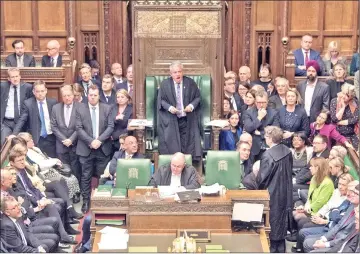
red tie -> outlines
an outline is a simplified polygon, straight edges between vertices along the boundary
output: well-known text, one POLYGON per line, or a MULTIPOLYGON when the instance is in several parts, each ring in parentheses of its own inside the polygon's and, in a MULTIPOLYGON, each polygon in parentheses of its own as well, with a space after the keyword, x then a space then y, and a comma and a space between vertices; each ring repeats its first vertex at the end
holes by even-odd
POLYGON ((305 66, 309 60, 308 53, 310 52, 307 52, 309 51, 305 52, 305 66))
POLYGON ((133 92, 133 85, 130 85, 129 88, 129 94, 132 98, 133 92))

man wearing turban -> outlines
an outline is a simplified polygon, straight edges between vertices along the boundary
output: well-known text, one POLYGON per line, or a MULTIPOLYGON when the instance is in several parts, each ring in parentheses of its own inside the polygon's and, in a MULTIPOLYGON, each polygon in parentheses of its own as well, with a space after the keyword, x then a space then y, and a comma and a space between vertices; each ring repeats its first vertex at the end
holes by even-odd
POLYGON ((325 109, 329 110, 329 104, 330 100, 329 93, 330 95, 329 87, 327 84, 318 80, 318 76, 321 71, 321 68, 316 60, 309 60, 306 65, 306 71, 307 79, 301 82, 297 85, 297 89, 301 96, 303 101, 302 105, 304 108, 309 118, 310 123, 314 122, 321 110, 325 109))

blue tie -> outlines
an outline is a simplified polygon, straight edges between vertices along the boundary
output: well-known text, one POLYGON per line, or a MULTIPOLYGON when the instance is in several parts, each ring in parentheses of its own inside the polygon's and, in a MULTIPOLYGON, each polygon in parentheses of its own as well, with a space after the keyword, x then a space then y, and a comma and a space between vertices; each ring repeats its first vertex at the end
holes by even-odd
POLYGON ((97 134, 96 128, 97 130, 96 115, 96 107, 92 107, 92 117, 91 115, 92 121, 92 126, 93 134, 93 138, 96 139, 97 137, 96 132, 97 134))
POLYGON ((42 101, 38 103, 40 103, 40 113, 41 127, 41 131, 40 136, 44 138, 48 137, 47 136, 47 133, 45 124, 45 120, 43 107, 43 103, 42 101))

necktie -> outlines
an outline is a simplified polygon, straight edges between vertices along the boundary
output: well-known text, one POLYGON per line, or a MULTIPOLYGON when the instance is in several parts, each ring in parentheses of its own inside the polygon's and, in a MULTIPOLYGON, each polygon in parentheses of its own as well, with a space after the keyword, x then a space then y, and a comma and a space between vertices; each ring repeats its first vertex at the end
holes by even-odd
POLYGON ((87 96, 88 92, 88 89, 89 83, 85 82, 83 82, 84 91, 84 95, 87 96))
POLYGON ((17 90, 17 86, 13 86, 14 90, 14 119, 16 123, 19 117, 19 106, 18 101, 17 90))
POLYGON ((69 126, 70 118, 70 105, 66 105, 65 118, 65 123, 67 127, 69 126))
POLYGON ((106 101, 109 102, 109 96, 106 96, 106 101))
POLYGON ((46 126, 45 123, 45 119, 43 107, 43 102, 41 102, 43 101, 39 102, 40 106, 40 113, 41 127, 41 131, 40 136, 44 138, 48 137, 47 136, 46 126))
POLYGON ((22 58, 23 57, 19 56, 17 58, 17 67, 24 67, 23 60, 22 62, 22 58))
POLYGON ((176 109, 181 113, 178 113, 178 114, 179 119, 182 115, 183 108, 182 106, 181 89, 180 84, 176 84, 176 109))
POLYGON ((92 117, 92 122, 93 138, 95 138, 96 140, 97 136, 97 130, 96 115, 96 107, 92 107, 92 114, 91 119, 92 117))
POLYGON ((126 158, 124 159, 131 159, 131 155, 127 154, 126 153, 126 158))
POLYGON ((305 53, 305 66, 309 60, 309 55, 308 57, 309 53, 308 51, 306 52, 305 53))
POLYGON ((54 67, 54 59, 55 58, 51 57, 50 62, 51 67, 54 67))
POLYGON ((132 98, 133 92, 133 85, 129 85, 129 94, 132 98))
POLYGON ((20 234, 22 241, 24 245, 27 245, 27 242, 24 234, 19 224, 17 224, 19 223, 15 221, 15 225, 17 228, 20 234))

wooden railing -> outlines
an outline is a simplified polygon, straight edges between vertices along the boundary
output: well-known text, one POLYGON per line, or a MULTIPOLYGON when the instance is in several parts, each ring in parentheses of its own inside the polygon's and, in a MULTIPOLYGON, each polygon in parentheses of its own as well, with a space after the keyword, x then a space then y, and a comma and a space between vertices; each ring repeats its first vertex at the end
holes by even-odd
POLYGON ((11 142, 12 137, 8 137, 7 139, 6 137, 6 140, 4 144, 1 148, 0 161, 0 166, 2 166, 5 161, 6 160, 9 153, 11 142))

